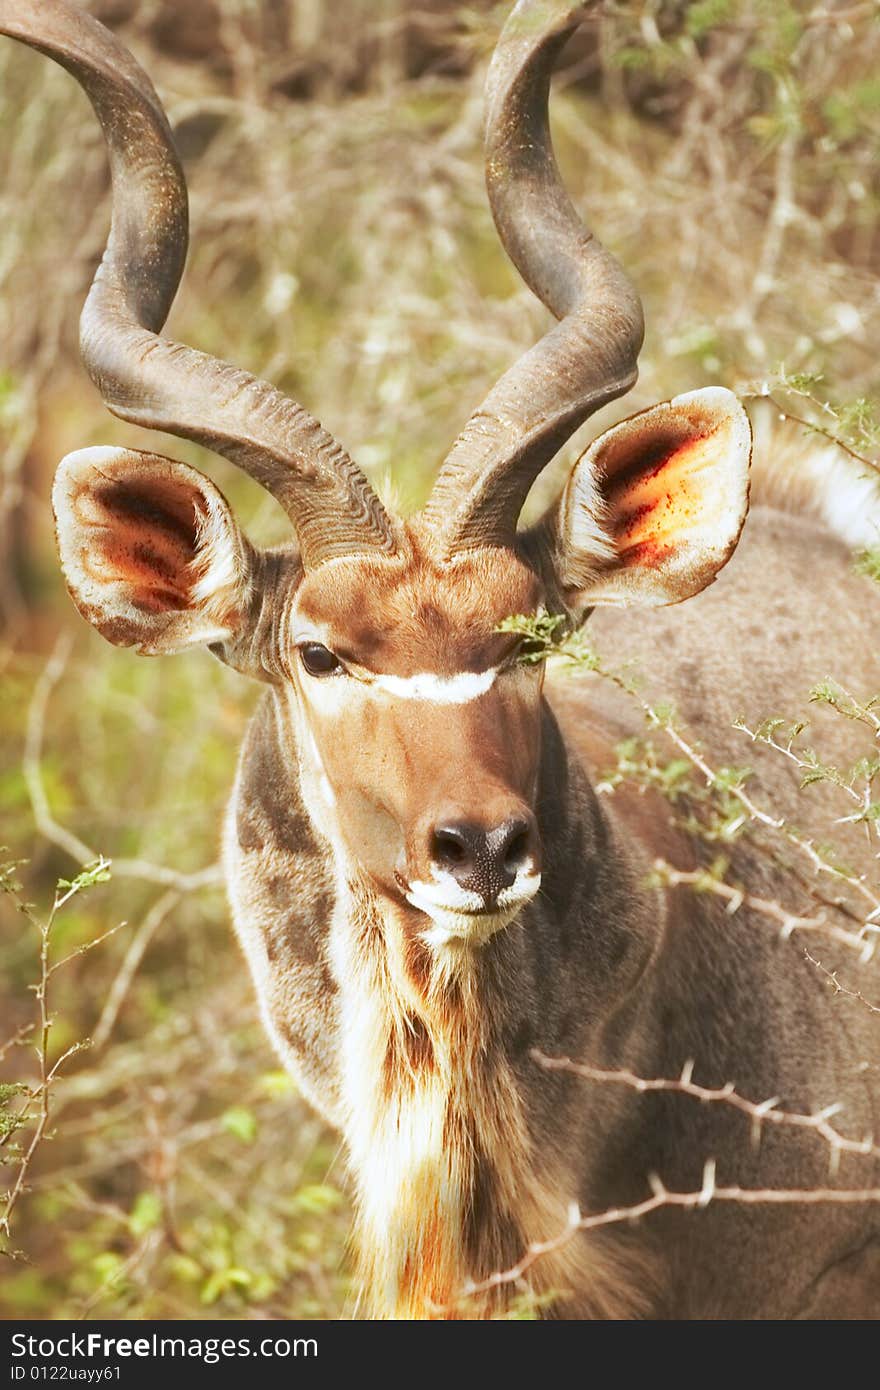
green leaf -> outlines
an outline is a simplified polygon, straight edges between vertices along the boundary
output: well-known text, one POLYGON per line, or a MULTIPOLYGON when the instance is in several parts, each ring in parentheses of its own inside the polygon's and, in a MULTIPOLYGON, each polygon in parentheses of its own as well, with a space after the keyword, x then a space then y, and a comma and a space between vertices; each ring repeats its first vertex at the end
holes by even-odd
POLYGON ((810 394, 825 381, 824 374, 817 372, 813 373, 807 372, 785 372, 783 369, 780 373, 780 384, 794 391, 810 394))
POLYGON ((613 61, 615 65, 624 70, 633 71, 640 71, 651 66, 652 62, 651 56, 647 49, 634 46, 627 46, 618 50, 613 56, 613 61))
POLYGON ((674 725, 676 717, 676 712, 674 704, 670 701, 660 701, 655 704, 654 709, 654 715, 657 726, 662 729, 667 729, 674 725))
POLYGON ((124 1276, 124 1262, 122 1256, 112 1251, 105 1251, 93 1257, 91 1262, 92 1268, 102 1286, 110 1286, 120 1283, 124 1276))
POLYGON ((854 560, 854 569, 857 574, 865 575, 876 582, 880 582, 880 547, 873 547, 865 550, 857 554, 854 560))
POLYGON ((187 1284, 192 1284, 199 1280, 203 1273, 202 1268, 196 1260, 190 1256, 180 1252, 173 1252, 167 1262, 167 1267, 173 1277, 187 1284))
POLYGON ((260 1077, 258 1083, 260 1092, 265 1096, 271 1098, 290 1096, 298 1094, 296 1085, 292 1077, 286 1071, 278 1069, 264 1073, 260 1077))
POLYGON ((327 1184, 314 1184, 303 1187, 295 1194, 292 1205, 295 1211, 316 1215, 320 1215, 338 1208, 343 1203, 343 1197, 337 1189, 327 1184))
POLYGON ((880 79, 866 78, 831 94, 823 104, 823 111, 833 134, 840 140, 850 140, 867 130, 868 118, 880 111, 880 79))
POLYGON ((545 613, 536 615, 515 615, 503 620, 498 626, 497 631, 519 634, 523 639, 517 658, 525 664, 537 664, 545 660, 550 653, 559 649, 561 634, 566 624, 565 616, 545 613))
MULTIPOLYGON (((0 865, 0 891, 16 896, 23 891, 22 885, 16 874, 24 861, 13 861, 0 865)), ((7 847, 2 847, 4 853, 7 847)))
POLYGON ((200 1296, 203 1304, 213 1304, 224 1294, 232 1290, 241 1290, 248 1289, 252 1283, 252 1275, 248 1270, 233 1266, 229 1266, 212 1273, 203 1285, 200 1296))
POLYGON ((246 1143, 253 1143, 257 1133, 257 1121, 252 1111, 244 1106, 239 1105, 229 1107, 221 1117, 221 1124, 224 1129, 246 1143))
POLYGON ((136 1198, 129 1216, 129 1229, 134 1237, 142 1237, 159 1225, 162 1214, 162 1205, 157 1193, 150 1191, 143 1191, 136 1198))
POLYGON ((87 866, 73 880, 60 879, 56 882, 59 891, 76 893, 89 888, 98 883, 103 883, 111 880, 110 862, 102 857, 87 866))
POLYGON ((681 758, 672 760, 659 770, 662 783, 666 789, 678 788, 683 780, 689 779, 692 769, 692 763, 687 759, 681 758))
POLYGON ((695 39, 702 38, 715 27, 724 23, 730 19, 732 10, 731 0, 697 0, 687 9, 686 26, 688 34, 695 39))
POLYGON ((808 698, 811 703, 826 703, 838 708, 841 703, 841 693, 830 679, 826 678, 811 689, 808 698))
POLYGON ((742 787, 752 774, 751 769, 747 767, 723 766, 718 768, 715 777, 715 785, 720 791, 731 790, 737 790, 742 787))
POLYGON ((876 756, 859 758, 845 773, 845 779, 848 785, 852 785, 855 781, 863 779, 870 783, 880 771, 880 759, 876 756))

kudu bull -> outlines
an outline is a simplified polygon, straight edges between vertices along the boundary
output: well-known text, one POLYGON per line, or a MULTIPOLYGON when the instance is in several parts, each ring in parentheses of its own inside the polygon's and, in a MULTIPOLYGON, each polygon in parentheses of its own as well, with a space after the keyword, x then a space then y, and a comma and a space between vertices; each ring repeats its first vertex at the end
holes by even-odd
MULTIPOLYGON (((265 552, 252 547, 208 477, 168 459, 118 448, 84 449, 61 462, 53 489, 58 541, 66 582, 79 611, 111 642, 155 655, 199 644, 268 688, 244 744, 224 843, 233 914, 270 1037, 309 1099, 344 1136, 354 1185, 362 1282, 375 1316, 489 1317, 525 1291, 552 1293, 551 1317, 872 1316, 880 1306, 880 1205, 864 1200, 753 1204, 709 1200, 696 1211, 662 1203, 646 1220, 582 1228, 506 1281, 531 1244, 559 1234, 573 1206, 593 1214, 642 1202, 656 1173, 669 1191, 698 1193, 711 1157, 718 1188, 867 1190, 878 1182, 874 1157, 845 1154, 836 1175, 816 1135, 769 1125, 756 1145, 747 1116, 679 1094, 648 1094, 540 1066, 536 1052, 644 1077, 675 1078, 692 1062, 694 1080, 805 1113, 838 1101, 848 1134, 873 1132, 880 1030, 866 1009, 844 1009, 794 942, 783 943, 747 905, 730 916, 716 897, 658 884, 648 871, 659 856, 687 871, 699 861, 661 797, 593 789, 617 742, 641 727, 641 714, 617 689, 592 679, 559 678, 526 661, 504 618, 547 612, 591 621, 610 659, 637 649, 656 689, 677 699, 683 716, 735 762, 733 715, 774 710, 832 669, 864 691, 880 689, 872 648, 880 607, 821 513, 829 498, 818 466, 808 465, 802 514, 785 513, 786 453, 775 456, 765 494, 727 571, 748 509, 750 429, 743 409, 725 389, 685 394, 608 430, 580 458, 559 500, 535 526, 518 531, 518 515, 537 475, 586 417, 633 386, 643 330, 639 298, 622 269, 582 225, 562 187, 549 138, 547 104, 552 66, 584 7, 520 0, 503 31, 488 77, 487 163, 489 196, 503 246, 558 322, 495 386, 452 447, 424 511, 403 521, 384 508, 351 458, 304 409, 244 372, 159 336, 181 275, 187 241, 186 189, 166 118, 148 79, 117 40, 68 0, 0 0, 0 29, 62 63, 88 92, 109 144, 113 183, 112 235, 82 315, 82 356, 108 407, 123 419, 196 440, 237 463, 282 503, 297 544, 265 552)), ((769 897, 784 891, 782 871, 745 841, 732 848, 738 877, 769 897)), ((759 767, 759 783, 783 812, 791 808, 795 783, 777 764, 759 767)))

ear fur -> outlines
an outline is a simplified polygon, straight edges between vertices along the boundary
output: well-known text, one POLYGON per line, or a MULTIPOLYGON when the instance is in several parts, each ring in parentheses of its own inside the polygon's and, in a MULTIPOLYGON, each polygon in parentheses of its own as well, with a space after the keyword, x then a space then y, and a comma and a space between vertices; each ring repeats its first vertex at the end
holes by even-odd
POLYGON ((196 645, 227 641, 237 633, 248 611, 253 591, 254 553, 239 528, 223 495, 207 477, 190 467, 156 455, 118 448, 90 448, 68 455, 58 467, 52 492, 57 541, 66 584, 79 612, 110 642, 150 655, 172 653, 196 645))
POLYGON ((559 502, 537 526, 530 542, 550 564, 567 606, 575 612, 597 605, 667 605, 682 601, 709 585, 734 551, 748 510, 751 429, 744 408, 730 391, 716 387, 684 394, 621 422, 595 440, 577 463, 559 502))

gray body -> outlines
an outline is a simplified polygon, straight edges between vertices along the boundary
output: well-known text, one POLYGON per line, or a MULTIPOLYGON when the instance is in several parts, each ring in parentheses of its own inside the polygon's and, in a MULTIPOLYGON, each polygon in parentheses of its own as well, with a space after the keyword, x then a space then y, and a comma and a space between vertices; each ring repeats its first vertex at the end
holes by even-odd
MULTIPOLYGON (((543 893, 483 948, 479 968, 481 1006, 497 1020, 493 1035, 514 1073, 535 1148, 558 1156, 569 1186, 562 1195, 590 1213, 643 1200, 654 1172, 671 1191, 699 1190, 706 1158, 717 1158, 717 1184, 757 1188, 877 1187, 880 1177, 877 1160, 843 1154, 837 1180, 829 1174, 829 1147, 814 1135, 765 1127, 757 1145, 747 1116, 679 1094, 640 1096, 630 1088, 543 1069, 530 1050, 648 1077, 676 1077, 690 1058, 695 1082, 714 1087, 733 1081, 739 1094, 758 1102, 777 1095, 786 1110, 812 1112, 834 1102, 844 1105, 834 1124, 848 1136, 880 1133, 880 1021, 858 1000, 836 994, 804 954, 804 945, 872 1000, 880 999, 879 970, 813 936, 781 941, 773 923, 744 907, 731 916, 714 896, 645 887, 651 861, 659 853, 681 864, 681 847, 663 824, 664 802, 596 793, 591 785, 609 765, 598 751, 644 729, 644 717, 629 697, 598 677, 555 674, 548 692, 538 816, 547 853, 543 893)), ((729 728, 739 714, 753 725, 776 712, 798 717, 793 700, 835 672, 858 692, 880 689, 880 673, 871 638, 880 623, 880 594, 852 571, 848 550, 817 522, 755 507, 736 554, 714 585, 683 606, 648 612, 601 610, 592 617, 592 637, 610 666, 636 656, 648 695, 675 700, 683 726, 703 744, 713 765, 748 763, 757 773, 749 788, 757 802, 809 832, 809 811, 827 792, 798 793, 796 769, 729 728)), ((327 942, 335 895, 330 851, 313 828, 290 762, 283 705, 268 695, 246 738, 226 859, 238 932, 253 963, 265 957, 271 987, 260 986, 267 1022, 308 1095, 332 1123, 339 1124, 338 1001, 350 982, 336 978, 327 942)), ((665 1209, 611 1231, 612 1241, 647 1249, 652 1273, 647 1316, 678 1318, 874 1317, 880 1314, 880 1208, 876 1205, 742 1206, 717 1202, 697 1211, 665 1209)), ((741 846, 730 877, 802 911, 804 891, 741 846)), ((843 765, 870 741, 839 717, 811 707, 818 749, 843 765)), ((861 826, 852 844, 872 864, 861 826)), ((581 1316, 586 1306, 573 1299, 561 1315, 581 1316)))

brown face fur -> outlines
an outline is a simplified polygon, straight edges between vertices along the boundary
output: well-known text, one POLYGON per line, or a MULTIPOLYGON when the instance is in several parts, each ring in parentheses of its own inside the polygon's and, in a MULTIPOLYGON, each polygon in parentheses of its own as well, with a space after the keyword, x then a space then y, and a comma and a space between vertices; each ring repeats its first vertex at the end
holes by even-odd
POLYGON ((733 550, 747 505, 749 433, 746 417, 729 392, 710 387, 663 404, 618 425, 594 442, 575 468, 561 502, 519 540, 448 554, 441 536, 424 515, 395 525, 395 548, 336 556, 299 568, 297 551, 257 552, 243 537, 224 499, 210 480, 179 463, 129 450, 93 449, 69 456, 58 469, 53 494, 67 584, 82 612, 112 640, 152 654, 205 642, 233 667, 283 685, 292 723, 289 758, 300 771, 309 814, 337 850, 336 863, 349 876, 359 873, 414 919, 414 929, 444 943, 457 936, 478 943, 514 917, 539 888, 541 855, 534 807, 539 748, 541 673, 517 661, 516 636, 498 631, 504 618, 559 605, 578 615, 598 604, 661 604, 679 601, 709 584, 733 550))
POLYGON ((466 554, 448 563, 437 563, 413 538, 410 554, 391 558, 359 557, 328 562, 303 578, 287 621, 284 642, 290 665, 301 751, 326 830, 341 839, 358 864, 387 894, 412 902, 412 885, 427 885, 432 906, 482 917, 513 900, 524 901, 537 887, 540 853, 533 810, 539 754, 541 671, 517 661, 518 637, 497 630, 504 617, 536 611, 542 598, 538 579, 511 551, 493 548, 466 554), (299 654, 308 642, 319 643, 340 658, 341 668, 329 675, 310 675, 299 654), (493 881, 493 862, 504 860, 493 840, 505 826, 518 887, 493 881))

